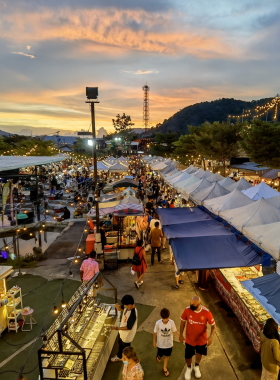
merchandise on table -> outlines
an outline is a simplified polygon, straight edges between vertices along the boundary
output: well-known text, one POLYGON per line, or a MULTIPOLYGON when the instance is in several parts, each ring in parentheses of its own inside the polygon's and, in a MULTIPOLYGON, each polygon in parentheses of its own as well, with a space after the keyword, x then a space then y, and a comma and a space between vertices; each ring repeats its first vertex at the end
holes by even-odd
POLYGON ((259 271, 256 267, 246 267, 242 268, 236 268, 211 270, 210 274, 213 279, 217 290, 224 300, 237 316, 244 331, 253 345, 254 349, 258 352, 260 352, 260 343, 259 334, 267 319, 271 317, 269 314, 242 285, 242 281, 262 276, 261 267, 259 271))
POLYGON ((91 288, 95 285, 95 276, 88 285, 82 284, 70 300, 66 308, 62 310, 54 323, 47 332, 45 336, 47 340, 46 344, 39 350, 39 366, 42 380, 53 378, 63 379, 68 378, 82 380, 86 371, 88 379, 98 379, 102 376, 104 369, 104 362, 107 362, 118 332, 110 330, 110 326, 118 324, 117 314, 113 305, 108 305, 100 302, 100 300, 92 296, 91 288), (99 363, 105 354, 102 364, 99 363))

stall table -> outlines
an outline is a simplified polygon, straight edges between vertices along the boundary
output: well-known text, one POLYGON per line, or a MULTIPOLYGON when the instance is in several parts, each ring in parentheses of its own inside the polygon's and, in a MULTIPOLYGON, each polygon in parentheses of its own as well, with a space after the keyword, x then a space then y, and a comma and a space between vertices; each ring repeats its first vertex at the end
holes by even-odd
POLYGON ((242 285, 242 281, 262 276, 262 274, 258 267, 246 267, 242 268, 219 269, 210 270, 210 275, 214 281, 215 287, 219 294, 236 315, 244 331, 251 342, 256 352, 260 353, 260 341, 259 334, 263 327, 267 319, 271 317, 269 314, 242 285))

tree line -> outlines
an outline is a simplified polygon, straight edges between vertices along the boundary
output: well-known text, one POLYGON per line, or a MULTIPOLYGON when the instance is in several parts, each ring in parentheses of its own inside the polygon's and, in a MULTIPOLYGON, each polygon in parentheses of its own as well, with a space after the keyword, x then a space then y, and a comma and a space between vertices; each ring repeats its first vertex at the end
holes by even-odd
POLYGON ((155 134, 154 142, 151 146, 150 150, 150 154, 173 158, 185 165, 189 165, 195 161, 214 160, 221 163, 225 172, 226 162, 236 157, 249 156, 251 161, 261 165, 276 169, 280 168, 280 122, 272 123, 255 119, 254 121, 235 124, 231 124, 224 122, 203 123, 198 127, 188 126, 189 133, 181 136, 178 133, 169 131, 164 134, 159 132, 155 134))

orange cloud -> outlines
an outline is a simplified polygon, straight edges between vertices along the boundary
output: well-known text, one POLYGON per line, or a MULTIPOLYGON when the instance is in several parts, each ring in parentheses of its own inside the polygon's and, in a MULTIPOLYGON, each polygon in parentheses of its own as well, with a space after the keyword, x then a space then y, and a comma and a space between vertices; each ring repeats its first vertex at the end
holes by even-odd
POLYGON ((216 36, 213 31, 205 30, 194 31, 188 28, 179 14, 168 13, 161 15, 138 10, 94 9, 96 10, 75 9, 67 8, 53 11, 47 10, 40 12, 22 12, 15 9, 10 13, 4 13, 1 17, 3 21, 0 27, 1 37, 19 43, 30 43, 36 41, 59 39, 64 40, 85 42, 85 49, 90 50, 88 42, 93 42, 103 46, 134 50, 172 55, 182 55, 189 54, 203 58, 214 57, 227 57, 239 55, 237 49, 230 49, 227 43, 217 32, 216 36), (134 24, 140 26, 135 29, 134 24))

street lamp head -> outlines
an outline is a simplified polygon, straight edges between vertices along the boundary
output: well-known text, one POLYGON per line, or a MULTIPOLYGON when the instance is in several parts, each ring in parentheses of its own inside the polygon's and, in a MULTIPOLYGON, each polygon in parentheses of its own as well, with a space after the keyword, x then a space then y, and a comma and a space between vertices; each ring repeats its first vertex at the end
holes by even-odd
POLYGON ((98 87, 86 87, 86 95, 89 100, 92 99, 97 99, 98 97, 98 87))

